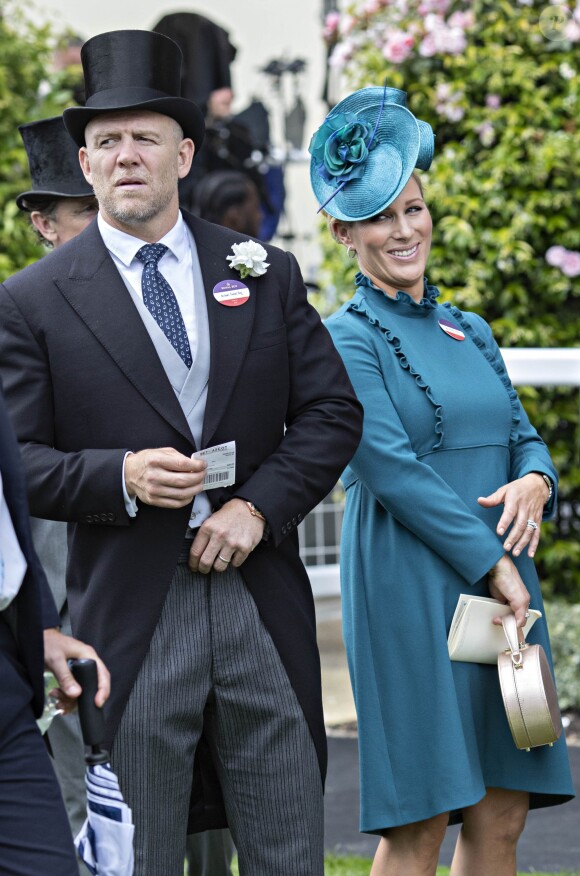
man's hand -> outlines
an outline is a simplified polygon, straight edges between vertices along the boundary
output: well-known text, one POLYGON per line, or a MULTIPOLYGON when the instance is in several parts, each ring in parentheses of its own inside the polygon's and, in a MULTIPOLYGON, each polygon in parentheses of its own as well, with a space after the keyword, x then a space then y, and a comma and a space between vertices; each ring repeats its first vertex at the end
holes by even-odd
POLYGON ((205 574, 212 570, 222 572, 230 565, 240 567, 249 554, 260 542, 264 533, 265 523, 261 518, 252 515, 243 500, 236 498, 226 503, 222 508, 204 521, 193 541, 190 552, 188 565, 192 571, 198 571, 205 574))
POLYGON ((56 698, 58 708, 67 713, 73 710, 76 704, 76 700, 81 693, 81 688, 74 678, 67 663, 68 659, 85 658, 95 660, 97 665, 98 687, 95 697, 95 704, 101 708, 108 698, 110 693, 110 675, 107 669, 92 647, 76 639, 62 634, 55 628, 44 629, 44 657, 46 669, 52 672, 57 680, 59 687, 50 693, 56 698))
POLYGON ((207 464, 204 460, 189 458, 171 447, 144 450, 128 455, 125 460, 124 475, 128 495, 132 498, 136 497, 146 504, 166 508, 180 508, 189 504, 196 495, 202 491, 205 472, 207 464))

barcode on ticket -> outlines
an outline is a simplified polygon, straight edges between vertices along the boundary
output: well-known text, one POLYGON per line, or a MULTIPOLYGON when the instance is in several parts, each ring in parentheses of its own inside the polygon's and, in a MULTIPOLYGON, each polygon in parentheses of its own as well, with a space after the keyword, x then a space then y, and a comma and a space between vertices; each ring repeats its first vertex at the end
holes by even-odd
POLYGON ((227 480, 228 480, 230 476, 229 472, 222 472, 211 473, 206 475, 204 479, 204 486, 227 480))

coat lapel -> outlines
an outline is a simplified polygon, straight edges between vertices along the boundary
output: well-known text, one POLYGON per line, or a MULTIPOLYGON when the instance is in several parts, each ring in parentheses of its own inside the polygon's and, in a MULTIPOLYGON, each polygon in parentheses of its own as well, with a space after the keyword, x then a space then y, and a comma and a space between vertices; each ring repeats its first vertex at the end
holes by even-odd
POLYGON ((160 361, 154 346, 123 282, 100 236, 97 223, 93 222, 76 240, 76 253, 67 279, 54 278, 55 283, 69 303, 130 381, 153 408, 172 426, 190 442, 194 443, 187 421, 160 361))
POLYGON ((247 277, 244 281, 250 292, 250 298, 243 304, 236 307, 229 307, 219 303, 213 295, 214 286, 222 280, 236 278, 225 258, 231 254, 232 236, 230 232, 186 214, 185 218, 195 238, 205 288, 211 345, 209 383, 202 437, 202 447, 208 447, 226 409, 249 344, 255 314, 256 278, 247 277))

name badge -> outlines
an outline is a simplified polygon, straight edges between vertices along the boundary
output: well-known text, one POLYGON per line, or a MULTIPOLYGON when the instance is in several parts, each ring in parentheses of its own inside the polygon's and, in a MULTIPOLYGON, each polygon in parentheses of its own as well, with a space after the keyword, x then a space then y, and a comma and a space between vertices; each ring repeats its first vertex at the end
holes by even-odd
POLYGON ((213 289, 214 298, 222 305, 230 307, 234 307, 242 305, 246 303, 250 296, 249 290, 242 282, 235 280, 223 280, 216 284, 213 289))

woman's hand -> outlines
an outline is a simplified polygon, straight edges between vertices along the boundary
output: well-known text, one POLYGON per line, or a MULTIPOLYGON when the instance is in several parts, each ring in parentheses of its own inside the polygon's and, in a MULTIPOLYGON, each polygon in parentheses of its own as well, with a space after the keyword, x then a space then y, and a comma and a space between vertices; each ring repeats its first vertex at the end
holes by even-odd
POLYGON ((478 498, 478 504, 487 508, 503 504, 504 509, 496 529, 498 535, 503 536, 507 529, 512 526, 503 546, 506 551, 513 551, 513 556, 519 556, 527 544, 529 557, 533 557, 537 549, 540 537, 540 527, 545 503, 548 497, 548 487, 540 474, 532 472, 501 487, 489 496, 478 498), (535 523, 536 527, 528 525, 529 521, 535 523))
MULTIPOLYGON (((504 555, 489 572, 488 577, 489 592, 492 597, 508 604, 516 617, 517 627, 524 627, 526 620, 526 613, 529 607, 530 595, 526 588, 516 567, 510 557, 504 555)), ((494 624, 501 625, 501 618, 494 618, 494 624)))

